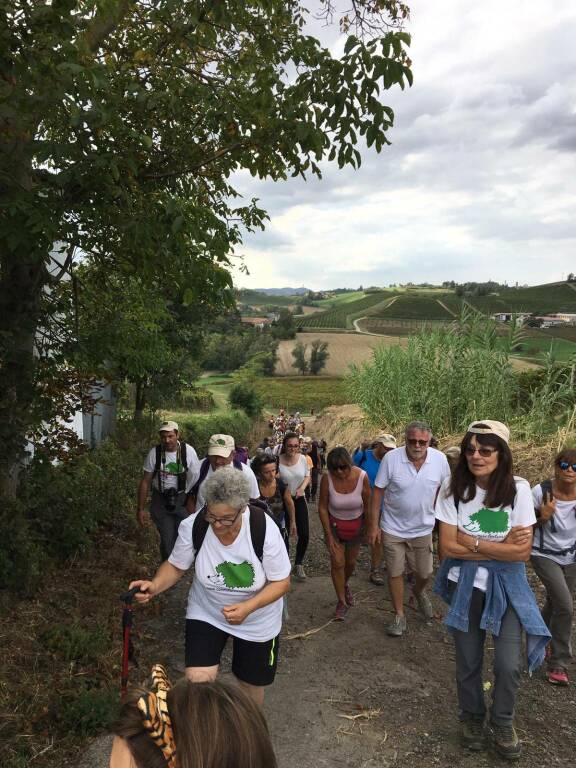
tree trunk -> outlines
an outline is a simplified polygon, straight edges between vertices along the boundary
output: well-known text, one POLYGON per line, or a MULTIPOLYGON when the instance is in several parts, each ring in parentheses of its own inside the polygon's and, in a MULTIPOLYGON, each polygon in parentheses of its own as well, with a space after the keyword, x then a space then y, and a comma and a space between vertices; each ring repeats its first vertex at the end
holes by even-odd
POLYGON ((146 404, 146 380, 143 377, 135 382, 135 398, 134 421, 142 421, 144 409, 146 404))
POLYGON ((13 498, 17 492, 19 468, 24 454, 28 435, 36 424, 38 414, 34 408, 34 398, 36 363, 34 348, 40 313, 40 301, 48 276, 42 254, 12 250, 2 253, 2 270, 0 278, 0 348, 1 352, 0 375, 0 493, 13 498))

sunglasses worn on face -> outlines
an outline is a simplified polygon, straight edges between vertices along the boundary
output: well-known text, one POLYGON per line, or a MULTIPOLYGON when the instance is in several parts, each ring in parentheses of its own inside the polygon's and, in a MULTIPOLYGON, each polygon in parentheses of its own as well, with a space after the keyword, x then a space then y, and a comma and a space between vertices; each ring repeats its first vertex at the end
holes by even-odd
POLYGON ((465 456, 471 457, 474 456, 477 451, 482 458, 488 458, 492 456, 498 449, 486 447, 475 447, 469 446, 464 449, 465 456))
POLYGON ((338 466, 334 466, 334 471, 344 471, 348 469, 349 469, 349 465, 336 465, 338 466))
POLYGON ((229 527, 233 525, 243 510, 239 509, 235 516, 232 518, 219 518, 207 512, 204 513, 204 518, 208 523, 212 525, 216 523, 220 524, 224 527, 229 527))
POLYGON ((428 445, 429 441, 430 440, 412 439, 407 439, 407 443, 412 446, 420 446, 420 447, 428 445))
POLYGON ((572 463, 565 461, 561 461, 557 463, 559 464, 558 465, 561 470, 566 471, 571 467, 572 471, 576 472, 576 463, 572 463))

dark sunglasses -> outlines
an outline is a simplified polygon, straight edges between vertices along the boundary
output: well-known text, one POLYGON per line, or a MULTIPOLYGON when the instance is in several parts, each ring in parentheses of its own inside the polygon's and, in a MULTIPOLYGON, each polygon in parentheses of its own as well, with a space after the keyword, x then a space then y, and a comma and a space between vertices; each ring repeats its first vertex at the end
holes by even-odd
POLYGON ((338 465, 334 466, 333 471, 343 471, 349 469, 349 465, 347 465, 341 464, 343 465, 338 465))
POLYGON ((560 461, 559 460, 558 465, 561 470, 566 471, 570 468, 575 472, 576 472, 576 463, 572 463, 565 461, 560 461))
POLYGON ((412 446, 424 446, 428 445, 429 441, 430 440, 412 439, 407 439, 407 441, 406 442, 412 446))
POLYGON ((487 458, 491 457, 499 449, 487 447, 477 447, 467 446, 464 450, 465 455, 470 457, 474 456, 476 452, 482 457, 487 458))

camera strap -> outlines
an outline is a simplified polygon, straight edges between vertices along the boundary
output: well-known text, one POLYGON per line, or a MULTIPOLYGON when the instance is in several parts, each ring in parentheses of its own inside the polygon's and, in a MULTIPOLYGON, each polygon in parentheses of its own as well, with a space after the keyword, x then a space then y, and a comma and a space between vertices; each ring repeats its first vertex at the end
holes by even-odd
MULTIPOLYGON (((184 493, 186 488, 187 462, 186 442, 180 443, 178 441, 176 455, 176 464, 183 469, 177 475, 177 489, 178 493, 184 493)), ((158 489, 161 494, 164 494, 163 479, 163 473, 165 472, 166 458, 166 452, 162 444, 157 444, 156 449, 155 466, 153 476, 158 476, 158 489)))

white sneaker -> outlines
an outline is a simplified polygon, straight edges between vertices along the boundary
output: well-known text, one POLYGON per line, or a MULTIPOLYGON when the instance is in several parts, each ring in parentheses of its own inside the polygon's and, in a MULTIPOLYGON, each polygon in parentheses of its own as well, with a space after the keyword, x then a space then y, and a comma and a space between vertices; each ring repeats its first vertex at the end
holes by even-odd
POLYGON ((301 565, 295 565, 294 568, 293 572, 294 578, 298 581, 305 581, 307 577, 305 572, 304 569, 303 565, 299 564, 301 565))

